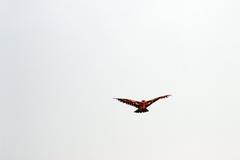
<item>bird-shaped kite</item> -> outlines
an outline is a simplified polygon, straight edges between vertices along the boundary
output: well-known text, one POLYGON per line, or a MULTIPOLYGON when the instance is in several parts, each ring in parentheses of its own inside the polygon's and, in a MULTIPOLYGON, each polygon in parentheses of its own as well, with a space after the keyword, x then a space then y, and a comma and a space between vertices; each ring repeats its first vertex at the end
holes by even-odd
POLYGON ((123 98, 114 98, 123 103, 125 103, 132 106, 136 107, 138 109, 134 112, 137 113, 148 112, 147 106, 148 107, 155 102, 160 99, 167 98, 172 95, 163 95, 165 96, 161 96, 147 101, 143 100, 141 102, 139 101, 129 99, 123 98))

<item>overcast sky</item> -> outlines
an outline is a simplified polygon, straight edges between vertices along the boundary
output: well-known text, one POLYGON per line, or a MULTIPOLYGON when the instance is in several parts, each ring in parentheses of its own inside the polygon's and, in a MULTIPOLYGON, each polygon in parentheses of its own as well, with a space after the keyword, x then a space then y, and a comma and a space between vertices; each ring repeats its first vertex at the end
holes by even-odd
POLYGON ((240 37, 240 2, 236 0, 203 0, 199 1, 185 0, 170 0, 166 1, 152 0, 123 0, 119 1, 111 0, 24 0, 20 1, 12 0, 2 0, 0 4, 0 69, 1 73, 0 86, 0 159, 5 160, 152 160, 240 160, 240 154, 240 103, 239 99, 240 81, 240 37), (173 94, 170 98, 158 101, 149 108, 149 112, 142 114, 134 113, 135 108, 118 102, 111 98, 116 97, 130 98, 138 100, 154 98, 166 94, 173 94))

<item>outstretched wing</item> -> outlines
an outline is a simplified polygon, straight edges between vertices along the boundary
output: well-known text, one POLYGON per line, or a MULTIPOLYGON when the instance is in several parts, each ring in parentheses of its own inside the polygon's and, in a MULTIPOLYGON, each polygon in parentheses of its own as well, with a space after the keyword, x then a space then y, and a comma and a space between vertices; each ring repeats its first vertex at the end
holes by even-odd
POLYGON ((135 107, 138 108, 141 106, 141 102, 129 99, 121 98, 113 98, 116 99, 121 102, 135 107))
POLYGON ((161 96, 153 99, 146 102, 146 106, 149 106, 155 102, 160 99, 167 98, 172 95, 163 95, 165 96, 161 96))

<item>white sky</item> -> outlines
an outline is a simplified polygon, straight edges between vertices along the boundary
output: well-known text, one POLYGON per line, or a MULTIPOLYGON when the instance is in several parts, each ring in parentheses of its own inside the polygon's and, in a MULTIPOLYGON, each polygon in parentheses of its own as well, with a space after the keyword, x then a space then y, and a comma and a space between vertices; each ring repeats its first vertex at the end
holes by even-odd
POLYGON ((240 104, 239 100, 240 80, 239 70, 240 50, 240 2, 236 0, 206 0, 198 1, 186 0, 180 1, 174 0, 164 1, 152 0, 148 1, 124 0, 118 1, 106 0, 102 1, 92 0, 85 1, 69 0, 45 0, 39 1, 29 0, 17 1, 0 1, 0 56, 1 85, 0 120, 0 159, 8 160, 137 160, 227 160, 240 160, 240 135, 240 104), (132 112, 136 109, 111 99, 115 97, 131 98, 136 100, 149 99, 166 94, 173 94, 170 98, 154 103, 146 114, 138 114, 132 112))

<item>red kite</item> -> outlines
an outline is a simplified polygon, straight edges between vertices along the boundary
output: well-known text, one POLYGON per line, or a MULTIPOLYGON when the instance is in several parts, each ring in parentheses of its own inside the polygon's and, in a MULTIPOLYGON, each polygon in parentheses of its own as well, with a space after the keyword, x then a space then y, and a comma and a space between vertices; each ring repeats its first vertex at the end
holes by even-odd
POLYGON ((148 107, 155 102, 160 99, 167 98, 172 95, 163 95, 165 96, 161 96, 147 101, 143 100, 140 102, 141 101, 130 100, 132 99, 118 98, 114 98, 123 103, 125 103, 132 106, 136 107, 138 109, 134 112, 137 113, 148 112, 147 106, 148 107))

